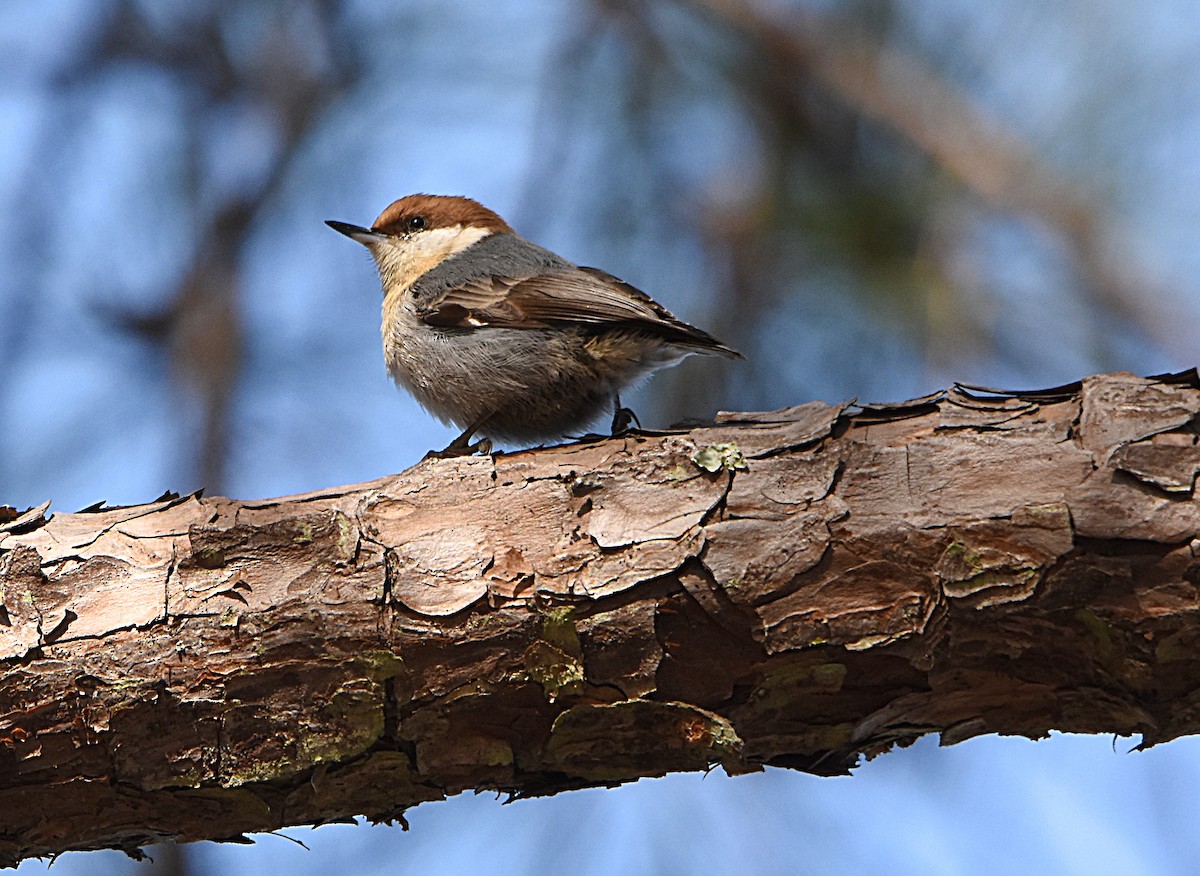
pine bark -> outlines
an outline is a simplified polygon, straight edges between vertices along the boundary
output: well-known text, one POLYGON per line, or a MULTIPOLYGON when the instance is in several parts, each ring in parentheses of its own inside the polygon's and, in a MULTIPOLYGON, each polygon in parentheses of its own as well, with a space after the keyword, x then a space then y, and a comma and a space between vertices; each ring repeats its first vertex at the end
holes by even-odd
POLYGON ((826 775, 930 732, 947 744, 988 732, 1041 737, 1051 730, 1142 735, 1144 745, 1195 732, 1200 721, 1198 430, 1200 384, 1194 372, 1149 379, 1114 373, 1041 393, 983 395, 960 388, 892 407, 809 404, 770 413, 722 415, 714 426, 464 459, 430 461, 374 482, 262 502, 172 495, 151 504, 48 516, 40 509, 0 521, 0 863, 79 848, 137 848, 162 839, 233 839, 246 832, 350 818, 401 819, 406 808, 474 788, 540 795, 720 764, 730 774, 780 765, 826 775))

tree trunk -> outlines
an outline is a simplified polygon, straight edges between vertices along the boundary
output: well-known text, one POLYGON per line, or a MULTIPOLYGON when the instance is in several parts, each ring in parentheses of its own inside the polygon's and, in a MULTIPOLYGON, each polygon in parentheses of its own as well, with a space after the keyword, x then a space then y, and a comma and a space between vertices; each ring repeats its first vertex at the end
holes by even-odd
POLYGON ((1040 393, 980 397, 960 388, 892 408, 806 405, 766 414, 723 415, 715 426, 466 459, 431 461, 375 482, 263 502, 169 496, 148 505, 43 517, 38 510, 0 524, 0 862, 88 847, 136 848, 162 838, 210 839, 364 814, 375 820, 399 818, 408 806, 475 788, 537 795, 720 764, 732 774, 774 764, 826 774, 932 731, 949 744, 984 732, 1043 736, 1050 730, 1141 734, 1146 745, 1196 731, 1200 715, 1196 471, 1200 383, 1192 372, 1146 380, 1119 373, 1040 393))

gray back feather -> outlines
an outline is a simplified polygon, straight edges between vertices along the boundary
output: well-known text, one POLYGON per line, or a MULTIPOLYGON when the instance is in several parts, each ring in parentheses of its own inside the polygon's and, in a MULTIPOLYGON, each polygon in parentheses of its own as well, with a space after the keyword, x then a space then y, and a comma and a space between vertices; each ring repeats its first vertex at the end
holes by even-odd
POLYGON ((447 290, 458 288, 473 280, 489 275, 516 279, 520 279, 549 271, 574 267, 573 263, 514 234, 506 233, 495 233, 475 243, 451 257, 446 259, 423 275, 413 286, 411 292, 416 301, 423 302, 434 300, 447 290), (470 254, 469 262, 463 257, 470 254))

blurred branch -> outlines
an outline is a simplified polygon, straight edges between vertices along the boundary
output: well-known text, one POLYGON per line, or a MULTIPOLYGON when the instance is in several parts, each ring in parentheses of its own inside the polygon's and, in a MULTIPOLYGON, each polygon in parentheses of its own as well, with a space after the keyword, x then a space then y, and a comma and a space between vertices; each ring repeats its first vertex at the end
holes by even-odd
POLYGON ((116 314, 107 307, 107 316, 150 341, 163 343, 171 355, 173 375, 200 407, 197 454, 199 483, 216 490, 223 483, 227 451, 229 408, 240 369, 242 334, 239 307, 242 253, 257 221, 273 200, 302 147, 332 100, 343 94, 360 72, 356 52, 338 36, 339 6, 332 0, 314 0, 287 8, 261 4, 265 32, 253 55, 233 56, 227 46, 228 17, 246 9, 245 3, 217 2, 190 9, 184 27, 153 26, 140 4, 121 2, 91 47, 62 79, 64 84, 95 76, 112 63, 134 61, 152 64, 187 94, 199 119, 232 105, 248 105, 270 120, 277 137, 257 179, 240 191, 220 192, 204 175, 201 154, 210 133, 193 118, 187 120, 191 175, 188 203, 171 207, 198 218, 193 261, 181 278, 172 299, 162 311, 152 315, 116 314), (302 34, 294 25, 296 18, 307 15, 302 34), (313 53, 313 41, 322 49, 313 53))
POLYGON ((1128 234, 1080 184, 1045 163, 1022 138, 980 109, 966 95, 917 56, 867 38, 831 17, 816 15, 795 16, 786 24, 765 14, 755 4, 723 0, 687 0, 757 42, 771 62, 791 69, 795 82, 811 77, 854 112, 884 125, 908 140, 966 187, 997 208, 1019 212, 1038 219, 1064 236, 1074 251, 1080 271, 1098 304, 1139 326, 1182 362, 1196 359, 1195 334, 1181 326, 1177 316, 1179 304, 1127 241, 1128 234))
POLYGON ((1200 381, 1195 372, 1150 380, 1107 374, 1037 394, 974 394, 958 389, 883 410, 810 404, 764 414, 726 415, 713 427, 422 464, 396 477, 284 499, 245 502, 172 496, 149 505, 55 516, 0 514, 0 865, 74 848, 138 848, 166 838, 240 840, 242 832, 366 816, 401 820, 405 808, 475 788, 532 796, 721 764, 731 774, 777 765, 828 775, 930 732, 947 744, 980 734, 1141 733, 1145 745, 1200 731, 1193 695, 1200 660, 1195 615, 1200 504, 1193 502, 1200 381))

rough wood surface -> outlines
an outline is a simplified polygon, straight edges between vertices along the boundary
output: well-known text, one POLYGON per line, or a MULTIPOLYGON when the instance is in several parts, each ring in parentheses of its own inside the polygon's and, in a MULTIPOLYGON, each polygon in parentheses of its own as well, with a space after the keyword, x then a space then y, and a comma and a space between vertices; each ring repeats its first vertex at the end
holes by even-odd
POLYGON ((189 841, 350 817, 399 818, 406 807, 472 788, 538 794, 720 764, 733 773, 775 764, 822 773, 844 772, 858 758, 935 731, 948 743, 986 732, 1040 736, 1051 730, 1142 734, 1148 744, 1196 731, 1200 722, 1200 579, 1196 373, 1150 379, 1108 374, 1044 393, 986 396, 958 389, 894 407, 805 405, 773 413, 724 415, 716 426, 422 465, 375 482, 263 502, 172 496, 146 506, 0 519, 0 863, 82 847, 136 848, 165 836, 189 841))

